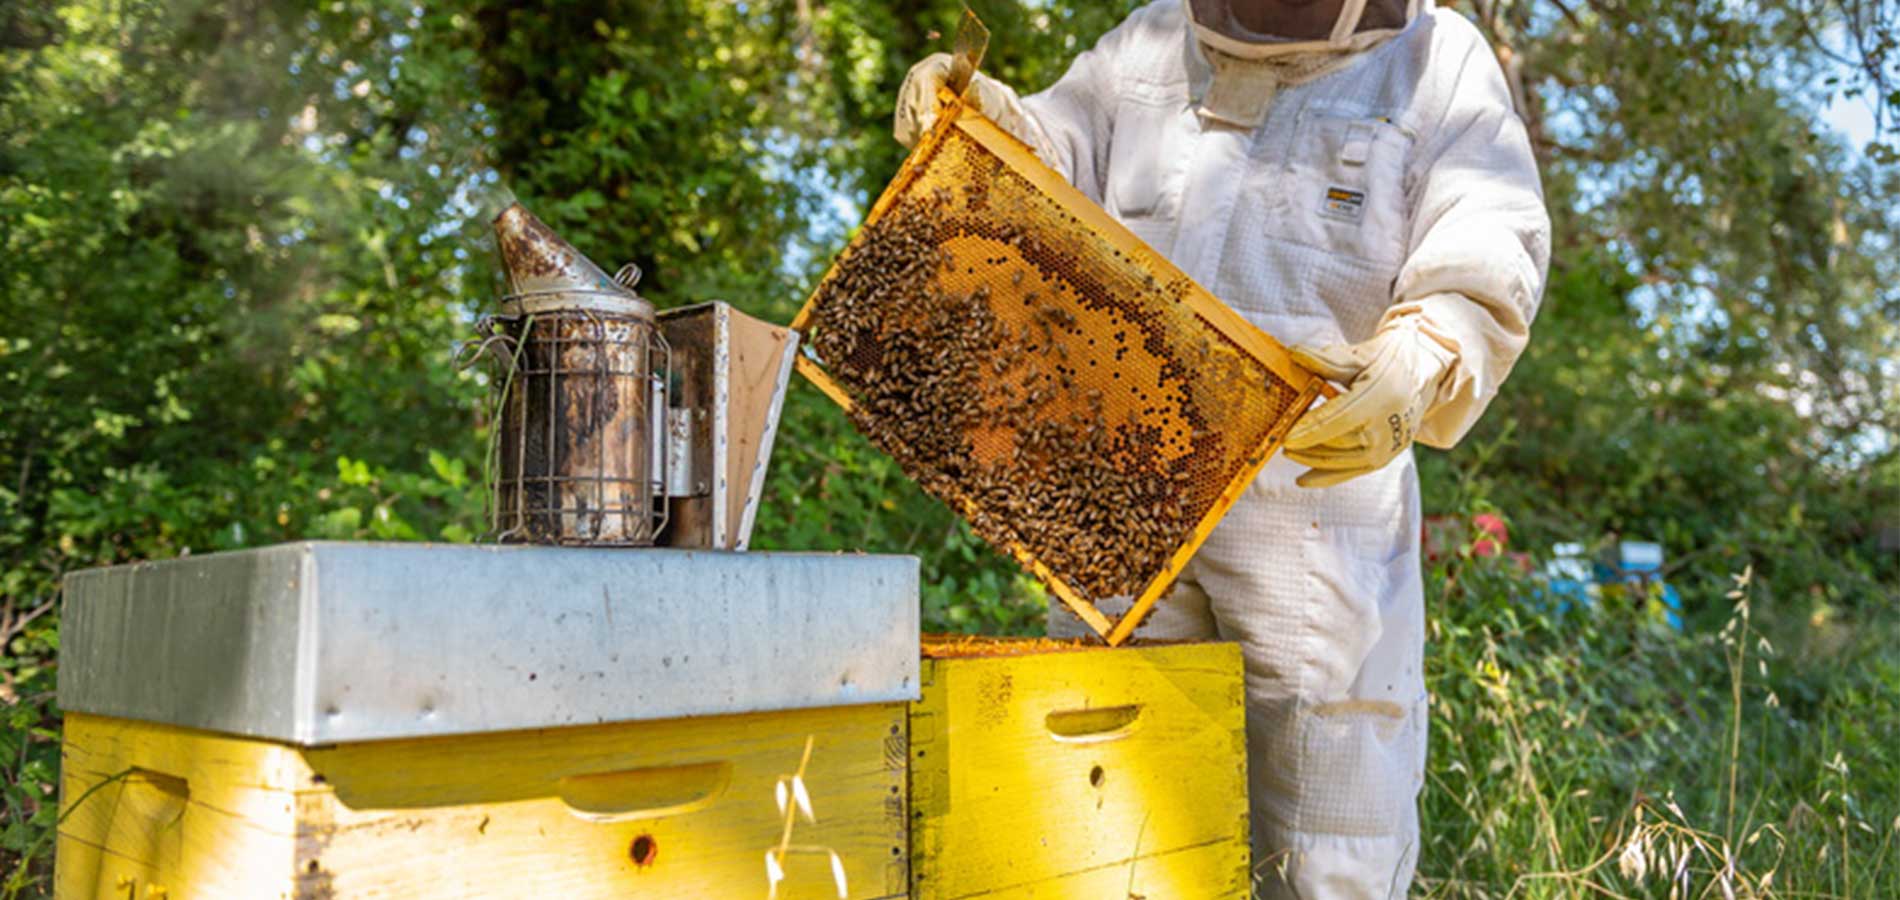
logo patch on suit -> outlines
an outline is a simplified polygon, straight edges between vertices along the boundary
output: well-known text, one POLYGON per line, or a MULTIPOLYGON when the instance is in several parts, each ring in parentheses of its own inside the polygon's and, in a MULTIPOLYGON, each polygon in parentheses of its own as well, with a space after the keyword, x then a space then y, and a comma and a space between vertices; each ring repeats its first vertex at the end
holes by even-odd
POLYGON ((1337 186, 1329 186, 1324 193, 1319 211, 1322 216, 1355 224, 1361 223, 1364 215, 1366 196, 1364 192, 1337 186))

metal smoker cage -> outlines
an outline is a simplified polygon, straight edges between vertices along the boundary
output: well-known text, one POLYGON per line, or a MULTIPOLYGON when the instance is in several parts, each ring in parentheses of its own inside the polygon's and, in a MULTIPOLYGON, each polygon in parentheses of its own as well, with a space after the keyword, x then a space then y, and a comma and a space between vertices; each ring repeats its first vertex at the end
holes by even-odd
POLYGON ((1019 560, 1112 645, 1125 640, 1278 446, 1295 419, 1326 389, 1323 380, 1295 365, 1282 346, 1213 297, 1038 160, 1028 148, 946 91, 944 115, 918 145, 792 325, 807 336, 798 366, 925 489, 961 513, 980 537, 1019 560), (1113 621, 1096 604, 1120 596, 1134 601, 1127 614, 1113 621))
MULTIPOLYGON (((503 350, 489 458, 492 538, 501 542, 601 546, 650 546, 669 520, 664 413, 668 406, 671 351, 644 301, 629 302, 627 293, 567 288, 510 295, 503 300, 504 314, 485 317, 479 330, 490 335, 481 346, 503 350)), ((613 280, 629 290, 640 273, 629 264, 613 280)))

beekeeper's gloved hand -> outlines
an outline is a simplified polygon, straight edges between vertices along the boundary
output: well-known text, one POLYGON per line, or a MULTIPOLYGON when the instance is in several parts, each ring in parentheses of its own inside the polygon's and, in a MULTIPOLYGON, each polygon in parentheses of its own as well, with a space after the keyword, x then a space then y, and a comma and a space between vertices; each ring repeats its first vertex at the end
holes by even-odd
MULTIPOLYGON (((907 148, 912 148, 936 121, 940 109, 938 93, 948 82, 953 66, 953 57, 947 53, 935 53, 911 67, 899 90, 893 125, 893 136, 907 148)), ((1016 92, 1006 85, 979 72, 974 75, 965 99, 991 120, 1039 153, 1041 148, 1036 127, 1024 109, 1016 92)))
POLYGON ((1437 401, 1458 356, 1452 347, 1425 331, 1420 316, 1409 316, 1390 320, 1372 339, 1356 344, 1290 348, 1294 360, 1323 377, 1348 387, 1345 392, 1306 413, 1288 434, 1285 445, 1287 457, 1312 468, 1298 478, 1299 486, 1313 488, 1335 485, 1383 467, 1411 445, 1422 421, 1437 401))

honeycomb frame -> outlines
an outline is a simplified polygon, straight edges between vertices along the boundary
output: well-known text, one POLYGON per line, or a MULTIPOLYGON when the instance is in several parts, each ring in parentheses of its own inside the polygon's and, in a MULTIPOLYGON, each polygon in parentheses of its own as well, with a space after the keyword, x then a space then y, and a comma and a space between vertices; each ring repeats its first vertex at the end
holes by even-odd
POLYGON ((843 358, 821 359, 822 342, 809 340, 814 328, 824 329, 829 293, 869 257, 867 247, 889 216, 905 217, 927 207, 958 209, 955 235, 940 242, 928 289, 984 305, 994 331, 1022 334, 1047 360, 991 354, 999 376, 1027 366, 1064 382, 1062 396, 1041 404, 1076 417, 1079 391, 1089 391, 1098 424, 1103 417, 1100 389, 1114 385, 1116 413, 1146 437, 1144 462, 1181 464, 1170 476, 1198 467, 1179 493, 1192 500, 1179 540, 1134 592, 1086 597, 1076 571, 1058 571, 1055 548, 1037 546, 980 497, 944 476, 945 465, 907 473, 978 528, 978 533, 1022 564, 1111 646, 1126 641, 1282 442, 1294 421, 1320 396, 1334 393, 1324 380, 1297 365, 1282 345, 1209 293, 1035 157, 1032 150, 946 90, 939 120, 915 148, 791 324, 805 337, 796 368, 865 428, 865 409, 845 381, 826 368, 850 368, 843 358), (1123 595, 1133 600, 1126 614, 1112 619, 1096 602, 1123 595), (1154 374, 1150 391, 1115 383, 1132 371, 1154 374), (944 167, 965 164, 967 179, 945 179, 944 167), (1072 354, 1045 314, 1056 315, 1057 331, 1079 339, 1072 354), (1232 424, 1232 441, 1208 429, 1232 424), (1212 455, 1218 466, 1197 465, 1212 455), (1124 332, 1138 329, 1131 345, 1124 332), (1029 322, 1041 322, 1038 338, 1029 322), (1132 350, 1139 361, 1123 363, 1132 350))

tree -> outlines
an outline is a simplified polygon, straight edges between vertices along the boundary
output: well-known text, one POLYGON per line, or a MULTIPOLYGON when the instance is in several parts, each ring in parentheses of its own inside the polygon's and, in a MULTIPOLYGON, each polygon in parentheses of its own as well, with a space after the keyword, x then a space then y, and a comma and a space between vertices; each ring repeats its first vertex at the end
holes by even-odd
POLYGON ((420 18, 396 3, 326 4, 316 12, 260 3, 134 2, 8 6, 0 30, 0 346, 0 698, 8 724, 0 733, 5 808, 0 823, 0 866, 42 841, 50 818, 56 748, 51 694, 58 576, 75 568, 318 536, 441 537, 468 533, 482 502, 468 479, 479 443, 471 414, 482 386, 447 363, 452 342, 465 333, 459 296, 469 254, 457 197, 483 173, 474 150, 481 120, 454 96, 466 69, 454 55, 411 59, 420 18), (390 409, 410 414, 392 428, 390 409))
MULTIPOLYGON (((1900 427, 1899 259, 1890 252, 1900 223, 1887 203, 1899 174, 1879 144, 1860 154, 1817 120, 1816 113, 1848 78, 1874 84, 1890 78, 1893 12, 1854 2, 1684 3, 1643 0, 1504 0, 1473 4, 1477 19, 1497 44, 1537 138, 1558 235, 1552 284, 1526 363, 1472 439, 1475 447, 1512 435, 1486 462, 1494 500, 1542 525, 1536 537, 1594 539, 1601 529, 1660 539, 1713 583, 1742 552, 1755 557, 1776 594, 1878 596, 1896 569, 1875 547, 1875 531, 1900 508, 1895 475, 1900 427), (1833 32, 1864 51, 1857 59, 1830 51, 1815 36, 1833 32)), ((1900 108, 1897 96, 1875 100, 1885 116, 1900 108)))

